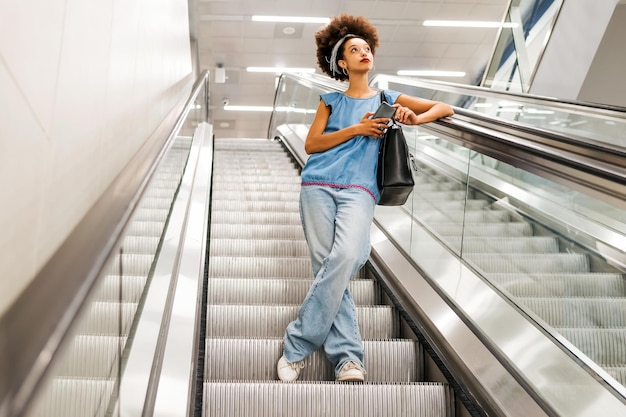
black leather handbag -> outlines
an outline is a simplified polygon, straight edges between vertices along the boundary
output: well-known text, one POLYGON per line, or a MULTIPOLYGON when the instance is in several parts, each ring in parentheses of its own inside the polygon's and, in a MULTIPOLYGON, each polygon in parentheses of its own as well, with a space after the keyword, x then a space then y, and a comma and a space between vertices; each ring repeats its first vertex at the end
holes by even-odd
MULTIPOLYGON (((380 193, 380 199, 377 204, 379 205, 392 206, 402 205, 406 202, 414 187, 414 182, 412 164, 412 156, 409 151, 401 126, 394 120, 380 141, 380 145, 378 157, 377 177, 377 181, 380 193)), ((381 90, 381 102, 386 102, 384 92, 381 90)))

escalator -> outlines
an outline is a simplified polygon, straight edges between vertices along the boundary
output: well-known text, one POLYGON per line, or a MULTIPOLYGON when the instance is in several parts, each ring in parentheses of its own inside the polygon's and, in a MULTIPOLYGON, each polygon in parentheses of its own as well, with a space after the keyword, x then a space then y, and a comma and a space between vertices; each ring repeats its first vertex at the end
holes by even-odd
POLYGON ((322 92, 340 88, 336 84, 310 77, 282 76, 268 139, 214 139, 207 134, 179 135, 164 157, 163 173, 170 159, 177 166, 169 180, 151 183, 141 200, 127 203, 138 207, 76 321, 87 323, 106 302, 110 314, 98 316, 95 325, 74 324, 56 352, 39 357, 50 358, 44 384, 27 388, 40 395, 25 408, 20 392, 9 406, 0 405, 0 416, 131 416, 135 415, 254 416, 286 415, 543 416, 626 415, 626 278, 623 258, 625 237, 623 152, 615 146, 576 146, 547 132, 477 117, 469 114, 404 131, 416 161, 415 190, 403 207, 377 207, 372 233, 372 257, 351 282, 365 347, 366 382, 362 384, 334 382, 333 369, 321 351, 309 357, 297 383, 279 383, 276 372, 285 327, 292 320, 312 281, 311 266, 298 215, 299 169, 305 159, 301 144, 322 92), (591 178, 601 178, 590 195, 580 194, 591 178), (211 189, 194 191, 206 174, 211 189), (206 256, 189 256, 186 247, 202 252, 206 244, 206 256), (202 225, 187 225, 198 210, 202 225), (549 154, 550 146, 563 151, 563 155, 549 154), (609 161, 593 160, 596 151, 609 161), (190 195, 183 209, 178 202, 190 195))
POLYGON ((413 199, 412 212, 416 220, 425 225, 439 239, 466 259, 485 279, 539 321, 558 332, 605 370, 623 386, 626 382, 626 274, 591 252, 585 250, 555 231, 538 222, 503 205, 497 204, 498 198, 474 186, 466 193, 467 186, 423 164, 420 169, 413 199))
POLYGON ((365 384, 335 383, 333 367, 320 350, 308 358, 297 383, 287 384, 277 382, 276 364, 282 353, 282 337, 287 324, 295 318, 299 306, 312 282, 312 269, 300 222, 298 203, 300 184, 298 169, 279 142, 260 139, 216 139, 211 222, 211 237, 207 291, 208 295, 203 416, 257 416, 274 415, 329 416, 404 415, 436 417, 454 416, 451 390, 446 384, 424 381, 423 351, 416 339, 402 333, 398 310, 383 302, 382 290, 365 267, 353 278, 350 288, 355 298, 361 333, 364 340, 367 379, 365 384))

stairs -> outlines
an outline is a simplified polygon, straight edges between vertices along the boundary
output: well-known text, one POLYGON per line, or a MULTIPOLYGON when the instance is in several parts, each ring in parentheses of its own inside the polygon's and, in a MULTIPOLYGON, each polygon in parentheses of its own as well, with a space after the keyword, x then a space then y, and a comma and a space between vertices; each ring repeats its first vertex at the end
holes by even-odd
POLYGON ((308 358, 297 382, 285 384, 277 379, 276 364, 282 353, 282 338, 287 324, 293 319, 312 281, 312 270, 299 218, 298 203, 300 184, 299 172, 279 142, 262 139, 215 139, 209 266, 208 277, 203 416, 398 416, 449 417, 454 415, 451 389, 445 384, 423 382, 423 353, 418 341, 402 336, 399 313, 392 307, 384 304, 381 289, 364 268, 353 279, 350 286, 357 304, 360 328, 365 348, 366 383, 335 383, 332 366, 320 350, 308 358))
POLYGON ((423 163, 415 176, 416 184, 411 201, 407 202, 407 210, 412 206, 413 214, 423 225, 471 264, 484 277, 524 309, 563 336, 623 385, 626 385, 626 275, 597 257, 592 260, 592 254, 585 252, 575 244, 534 224, 520 215, 498 207, 484 194, 475 189, 470 191, 466 202, 466 186, 443 175, 423 163))

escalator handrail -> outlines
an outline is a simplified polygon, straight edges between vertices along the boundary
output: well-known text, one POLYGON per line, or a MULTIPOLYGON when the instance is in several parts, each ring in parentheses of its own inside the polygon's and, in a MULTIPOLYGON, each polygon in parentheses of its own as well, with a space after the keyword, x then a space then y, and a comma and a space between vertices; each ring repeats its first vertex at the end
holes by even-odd
POLYGON ((553 143, 552 139, 532 131, 507 131, 500 128, 491 128, 474 124, 470 121, 463 120, 457 117, 453 117, 440 120, 425 127, 429 130, 445 136, 449 140, 462 146, 539 175, 582 192, 587 192, 617 207, 626 207, 626 154, 588 146, 582 143, 566 149, 557 142, 553 143))
POLYGON ((522 103, 537 106, 549 107, 575 113, 581 113, 590 114, 597 117, 615 118, 626 120, 626 107, 588 102, 560 99, 552 97, 513 92, 506 92, 484 87, 459 84, 441 81, 428 80, 395 76, 383 74, 377 74, 370 81, 370 85, 374 85, 381 81, 387 81, 395 83, 441 91, 463 95, 467 95, 511 101, 518 101, 522 103))
MULTIPOLYGON (((452 141, 465 147, 502 160, 514 166, 536 173, 540 173, 550 179, 583 192, 589 192, 619 207, 624 207, 626 199, 626 152, 621 148, 576 139, 557 132, 552 132, 510 121, 504 122, 469 110, 454 108, 458 114, 429 123, 427 128, 445 136, 452 141), (542 166, 541 160, 548 160, 550 165, 542 166), (582 175, 573 177, 573 170, 582 175)), ((291 79, 302 84, 337 91, 343 91, 346 84, 313 74, 300 75, 292 74, 283 74, 281 79, 291 79)), ((271 123, 270 130, 274 127, 271 123)))
POLYGON ((12 416, 22 415, 48 373, 57 354, 76 323, 79 313, 98 283, 106 266, 124 237, 124 233, 139 203, 159 164, 173 143, 188 114, 201 93, 205 93, 204 99, 208 100, 207 89, 210 72, 204 71, 195 81, 187 98, 179 102, 102 195, 59 248, 36 275, 28 286, 0 319, 0 332, 2 339, 0 346, 0 375, 4 376, 0 381, 0 411, 12 416))

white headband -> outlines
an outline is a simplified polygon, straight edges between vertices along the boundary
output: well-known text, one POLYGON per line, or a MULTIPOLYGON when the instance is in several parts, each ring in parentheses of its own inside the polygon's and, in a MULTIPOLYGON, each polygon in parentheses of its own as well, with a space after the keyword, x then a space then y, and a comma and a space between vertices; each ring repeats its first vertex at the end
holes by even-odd
POLYGON ((339 74, 341 73, 339 67, 338 68, 337 57, 338 51, 343 42, 349 37, 358 37, 357 35, 349 34, 347 34, 337 42, 334 46, 332 50, 331 56, 329 61, 331 73, 335 74, 335 73, 339 74))

